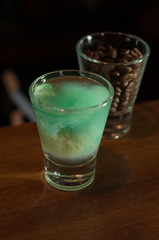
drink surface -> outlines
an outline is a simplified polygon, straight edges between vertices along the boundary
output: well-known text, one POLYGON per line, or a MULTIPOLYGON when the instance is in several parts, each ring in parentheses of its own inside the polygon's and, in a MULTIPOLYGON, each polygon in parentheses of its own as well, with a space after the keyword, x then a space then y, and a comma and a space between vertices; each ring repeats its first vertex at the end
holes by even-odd
POLYGON ((109 94, 109 93, 108 89, 103 86, 95 81, 84 78, 77 77, 77 80, 73 77, 62 77, 51 80, 47 81, 48 82, 40 85, 35 88, 35 96, 43 103, 49 106, 57 108, 68 109, 78 109, 91 107, 96 105, 101 104, 108 98, 109 94))
POLYGON ((64 162, 70 164, 76 164, 81 163, 92 156, 96 155, 100 142, 111 103, 103 105, 109 96, 109 90, 104 86, 92 80, 84 78, 64 76, 66 77, 55 78, 34 87, 34 94, 36 98, 40 102, 42 107, 39 107, 39 104, 33 103, 35 113, 40 136, 43 149, 46 154, 54 157, 59 162, 64 162))

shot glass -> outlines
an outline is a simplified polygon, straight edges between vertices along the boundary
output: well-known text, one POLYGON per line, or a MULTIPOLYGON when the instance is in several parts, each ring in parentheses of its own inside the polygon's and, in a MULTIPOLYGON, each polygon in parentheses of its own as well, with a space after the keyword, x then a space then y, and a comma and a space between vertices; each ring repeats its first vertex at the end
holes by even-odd
POLYGON ((112 101, 114 92, 112 85, 105 78, 94 73, 90 73, 86 71, 72 70, 62 70, 60 71, 51 72, 37 78, 31 85, 29 89, 29 93, 35 115, 44 156, 44 165, 46 181, 52 186, 60 190, 71 191, 79 190, 88 186, 93 180, 95 176, 96 162, 96 157, 112 101))
POLYGON ((80 70, 84 70, 96 73, 102 76, 108 80, 113 85, 114 89, 114 97, 107 122, 106 127, 104 131, 104 137, 117 139, 125 135, 129 130, 131 126, 131 121, 133 110, 133 108, 143 76, 148 58, 150 53, 150 49, 148 45, 145 41, 138 37, 133 35, 117 32, 100 32, 87 35, 82 38, 77 42, 76 47, 77 56, 80 70))

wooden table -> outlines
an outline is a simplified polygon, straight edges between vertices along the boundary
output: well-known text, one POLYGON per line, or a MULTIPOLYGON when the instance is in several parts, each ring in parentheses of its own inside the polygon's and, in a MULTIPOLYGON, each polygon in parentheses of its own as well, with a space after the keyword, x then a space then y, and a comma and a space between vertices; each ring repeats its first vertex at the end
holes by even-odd
POLYGON ((45 182, 43 172, 43 156, 35 123, 30 123, 13 127, 5 127, 0 129, 0 239, 5 240, 34 240, 60 240, 64 239, 73 240, 159 240, 159 101, 141 103, 136 105, 134 111, 131 130, 128 135, 121 139, 115 140, 102 140, 98 156, 98 161, 95 181, 91 186, 84 190, 75 192, 64 192, 54 189, 45 182))

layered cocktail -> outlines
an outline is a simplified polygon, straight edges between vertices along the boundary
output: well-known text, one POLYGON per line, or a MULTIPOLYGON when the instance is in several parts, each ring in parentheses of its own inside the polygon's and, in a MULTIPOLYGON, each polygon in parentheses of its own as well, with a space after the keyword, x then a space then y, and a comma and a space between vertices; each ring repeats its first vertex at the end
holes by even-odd
POLYGON ((70 70, 58 71, 46 74, 40 77, 33 82, 30 87, 30 96, 35 114, 43 151, 45 158, 44 162, 45 170, 45 178, 49 184, 59 189, 71 191, 83 188, 89 185, 93 180, 95 175, 96 157, 110 108, 113 96, 113 89, 110 83, 102 77, 96 74, 82 71, 70 70))

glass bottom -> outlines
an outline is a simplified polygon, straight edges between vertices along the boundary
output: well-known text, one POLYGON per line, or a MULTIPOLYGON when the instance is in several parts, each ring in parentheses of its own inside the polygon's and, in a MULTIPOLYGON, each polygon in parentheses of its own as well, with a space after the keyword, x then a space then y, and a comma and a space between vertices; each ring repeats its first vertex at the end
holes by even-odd
POLYGON ((93 181, 95 176, 96 158, 91 159, 84 164, 78 165, 62 165, 55 162, 53 158, 49 156, 49 157, 45 155, 44 163, 45 169, 45 178, 49 185, 53 186, 57 189, 67 191, 73 191, 80 190, 90 185, 93 181))
POLYGON ((130 112, 124 115, 118 116, 109 116, 107 122, 106 126, 104 130, 103 138, 112 139, 117 139, 122 137, 130 130, 131 124, 132 113, 130 112))

